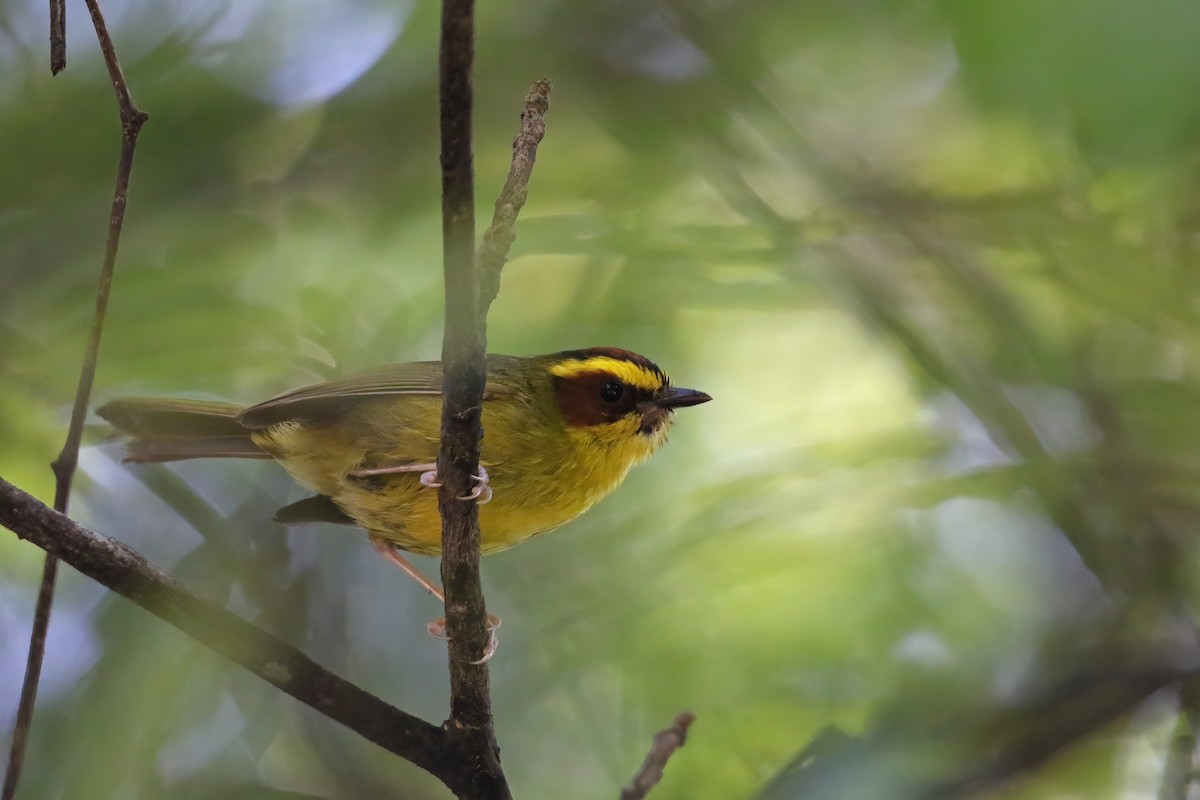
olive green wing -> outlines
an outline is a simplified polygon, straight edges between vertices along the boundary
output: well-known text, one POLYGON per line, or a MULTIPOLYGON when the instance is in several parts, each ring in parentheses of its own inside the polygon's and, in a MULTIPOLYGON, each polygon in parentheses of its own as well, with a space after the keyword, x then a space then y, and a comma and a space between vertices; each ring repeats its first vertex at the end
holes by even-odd
POLYGON ((245 428, 260 429, 287 421, 328 417, 356 404, 363 399, 390 396, 438 396, 442 390, 442 374, 440 362, 430 361, 396 364, 365 371, 329 381, 294 389, 247 408, 240 413, 239 420, 245 428))
MULTIPOLYGON (((351 408, 364 400, 372 398, 414 396, 440 396, 442 392, 442 374, 441 363, 437 361, 425 361, 389 365, 289 391, 243 410, 237 419, 247 429, 263 429, 286 421, 327 418, 351 408)), ((493 376, 489 378, 485 393, 485 400, 508 391, 502 382, 498 382, 493 376)), ((493 365, 505 357, 490 356, 488 365, 493 365)))

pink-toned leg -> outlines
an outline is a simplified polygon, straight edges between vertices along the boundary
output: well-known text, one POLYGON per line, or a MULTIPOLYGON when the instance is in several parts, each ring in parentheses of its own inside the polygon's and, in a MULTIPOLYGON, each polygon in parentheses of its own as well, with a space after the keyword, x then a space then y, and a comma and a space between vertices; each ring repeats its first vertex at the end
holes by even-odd
MULTIPOLYGON (((352 477, 360 477, 389 474, 436 471, 436 463, 426 463, 424 464, 411 464, 372 468, 355 470, 350 473, 352 477)), ((422 476, 422 483, 424 483, 424 476, 422 476)))
MULTIPOLYGON (((396 547, 381 537, 373 535, 369 538, 376 550, 387 560, 415 580, 444 605, 445 599, 442 590, 400 554, 396 547)), ((486 622, 489 638, 480 659, 471 663, 480 664, 487 663, 494 655, 499 646, 496 631, 501 626, 501 620, 497 615, 488 614, 486 622)), ((429 622, 426 628, 432 637, 448 640, 445 630, 445 617, 429 622)))
POLYGON ((376 550, 387 560, 415 580, 432 595, 444 604, 445 600, 444 595, 441 589, 412 565, 407 559, 403 557, 393 545, 381 537, 372 535, 370 539, 376 550))
MULTIPOLYGON (((436 471, 436 463, 427 463, 423 464, 411 464, 359 469, 350 472, 350 476, 355 478, 393 474, 420 472, 419 483, 428 488, 440 488, 441 484, 436 471)), ((479 504, 485 504, 491 500, 493 492, 489 484, 489 477, 487 471, 481 465, 478 474, 471 477, 477 484, 468 495, 458 498, 462 500, 477 500, 479 504)))

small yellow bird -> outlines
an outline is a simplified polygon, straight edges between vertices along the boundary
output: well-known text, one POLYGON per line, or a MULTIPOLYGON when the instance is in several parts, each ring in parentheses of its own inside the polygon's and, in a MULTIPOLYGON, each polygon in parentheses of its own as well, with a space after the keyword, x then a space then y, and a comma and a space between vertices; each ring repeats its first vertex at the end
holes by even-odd
MULTIPOLYGON (((125 461, 141 463, 215 457, 273 458, 315 495, 279 510, 275 519, 286 524, 314 521, 342 522, 363 527, 381 553, 441 599, 441 591, 395 550, 432 555, 441 553, 441 523, 434 490, 440 434, 442 375, 439 361, 392 365, 291 391, 247 408, 219 402, 172 399, 124 398, 107 403, 97 413, 132 438, 125 461)), ((531 357, 488 355, 482 418, 484 432, 478 486, 467 499, 479 500, 483 553, 496 552, 556 528, 578 516, 618 486, 632 466, 646 459, 666 441, 674 409, 710 401, 706 393, 672 386, 666 374, 648 358, 617 348, 592 348, 531 357)))

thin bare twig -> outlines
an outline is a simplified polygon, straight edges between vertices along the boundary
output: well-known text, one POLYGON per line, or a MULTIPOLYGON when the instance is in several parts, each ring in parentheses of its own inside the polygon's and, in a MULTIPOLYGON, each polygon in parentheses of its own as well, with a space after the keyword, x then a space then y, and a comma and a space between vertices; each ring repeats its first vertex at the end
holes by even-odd
POLYGON ((44 562, 42 577, 36 602, 27 660, 10 749, 2 795, 3 800, 13 800, 22 770, 39 684, 54 590, 56 582, 58 561, 54 556, 47 555, 44 562))
POLYGON ((65 0, 49 0, 50 44, 50 62, 52 75, 56 75, 66 67, 66 37, 65 0))
POLYGON ((127 545, 86 529, 0 477, 0 524, 192 637, 206 647, 221 654, 319 712, 343 724, 370 741, 434 774, 449 785, 463 770, 442 729, 394 707, 328 671, 291 646, 224 609, 194 595, 127 545))
POLYGON ((484 316, 499 293, 500 275, 515 237, 515 222, 527 199, 528 185, 536 159, 538 146, 545 135, 545 116, 549 107, 549 95, 552 88, 551 80, 544 77, 534 83, 527 94, 521 118, 521 129, 513 143, 513 157, 505 184, 496 202, 492 222, 484 234, 477 255, 481 302, 484 316))
MULTIPOLYGON (((142 124, 147 120, 148 115, 136 107, 125 79, 103 16, 97 0, 85 0, 97 35, 98 41, 117 99, 125 139, 131 138, 135 140, 142 124)), ((114 213, 117 209, 117 204, 114 199, 114 213)), ((119 223, 116 227, 119 235, 120 229, 119 223)), ((122 201, 121 208, 122 214, 124 205, 122 201)), ((126 187, 128 177, 126 172, 126 187)))
POLYGON ((1200 688, 1193 681, 1180 686, 1178 719, 1168 752, 1158 800, 1187 800, 1191 786, 1196 779, 1195 762, 1200 726, 1200 688))
POLYGON ((695 715, 689 711, 679 713, 671 725, 656 734, 650 749, 639 769, 630 782, 621 792, 619 800, 642 800, 652 788, 662 780, 664 770, 668 761, 678 749, 684 746, 689 728, 695 720, 695 715))
MULTIPOLYGON (((56 478, 55 510, 66 513, 71 487, 78 461, 78 454, 95 374, 117 252, 124 220, 130 177, 138 134, 149 116, 134 105, 97 0, 86 0, 98 40, 117 100, 122 130, 122 143, 110 214, 105 252, 99 276, 93 321, 87 342, 67 435, 63 448, 51 466, 56 478)), ((6 800, 12 800, 19 780, 38 690, 57 574, 57 563, 52 555, 47 555, 35 611, 26 666, 2 797, 6 800)), ((51 1, 51 56, 53 73, 65 66, 65 10, 61 1, 51 1)))

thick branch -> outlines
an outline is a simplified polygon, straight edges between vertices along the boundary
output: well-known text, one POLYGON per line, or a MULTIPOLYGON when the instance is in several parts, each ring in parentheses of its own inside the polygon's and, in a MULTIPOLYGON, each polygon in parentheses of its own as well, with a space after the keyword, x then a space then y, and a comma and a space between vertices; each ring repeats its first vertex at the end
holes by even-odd
MULTIPOLYGON (((124 220, 130 178, 138 135, 148 116, 136 107, 128 88, 97 0, 86 0, 118 104, 122 131, 122 143, 109 220, 105 252, 100 272, 93 316, 65 443, 51 467, 56 477, 55 510, 66 513, 94 379, 117 253, 124 220)), ((2 798, 10 800, 15 794, 21 770, 39 684, 57 573, 57 564, 53 555, 47 555, 35 610, 25 671, 2 798)), ((51 70, 56 73, 65 67, 65 0, 50 0, 51 70)))
POLYGON ((485 377, 485 329, 478 310, 474 257, 474 231, 472 138, 470 74, 473 56, 473 0, 447 0, 443 6, 441 60, 441 111, 443 191, 442 203, 446 315, 442 358, 445 374, 439 476, 444 485, 440 493, 444 554, 441 567, 446 596, 447 629, 451 639, 451 718, 462 724, 480 728, 490 724, 486 666, 468 664, 480 658, 486 638, 484 604, 479 577, 479 529, 476 503, 457 500, 472 490, 471 475, 477 473, 481 435, 480 414, 485 377))
POLYGON ((651 747, 641 766, 628 785, 621 791, 620 800, 642 800, 652 788, 662 780, 665 767, 668 761, 678 749, 684 746, 689 728, 695 720, 695 715, 689 711, 679 713, 671 725, 656 734, 651 747))
POLYGON ((105 586, 123 596, 319 712, 343 724, 374 743, 428 771, 448 783, 462 770, 447 747, 448 738, 442 729, 395 708, 327 670, 281 640, 257 628, 224 609, 200 599, 126 545, 88 530, 0 477, 0 524, 105 586))
POLYGON ((479 462, 482 396, 486 378, 486 322, 479 299, 474 248, 475 225, 472 138, 472 71, 474 52, 474 0, 443 0, 440 51, 440 107, 444 270, 446 313, 442 355, 444 388, 438 473, 443 484, 438 500, 443 522, 443 554, 441 571, 445 594, 446 627, 449 637, 450 717, 445 726, 464 769, 462 781, 449 787, 461 798, 510 798, 493 731, 488 668, 481 658, 487 639, 485 605, 480 578, 480 533, 476 503, 459 499, 469 494, 479 462))
POLYGON ((513 156, 507 179, 495 205, 494 215, 490 226, 484 234, 477 254, 482 312, 484 316, 497 296, 500 285, 500 275, 515 237, 515 222, 527 199, 528 185, 536 159, 538 146, 545 134, 545 116, 549 107, 549 95, 552 88, 551 80, 544 77, 534 83, 526 96, 521 119, 521 129, 513 143, 513 156))

